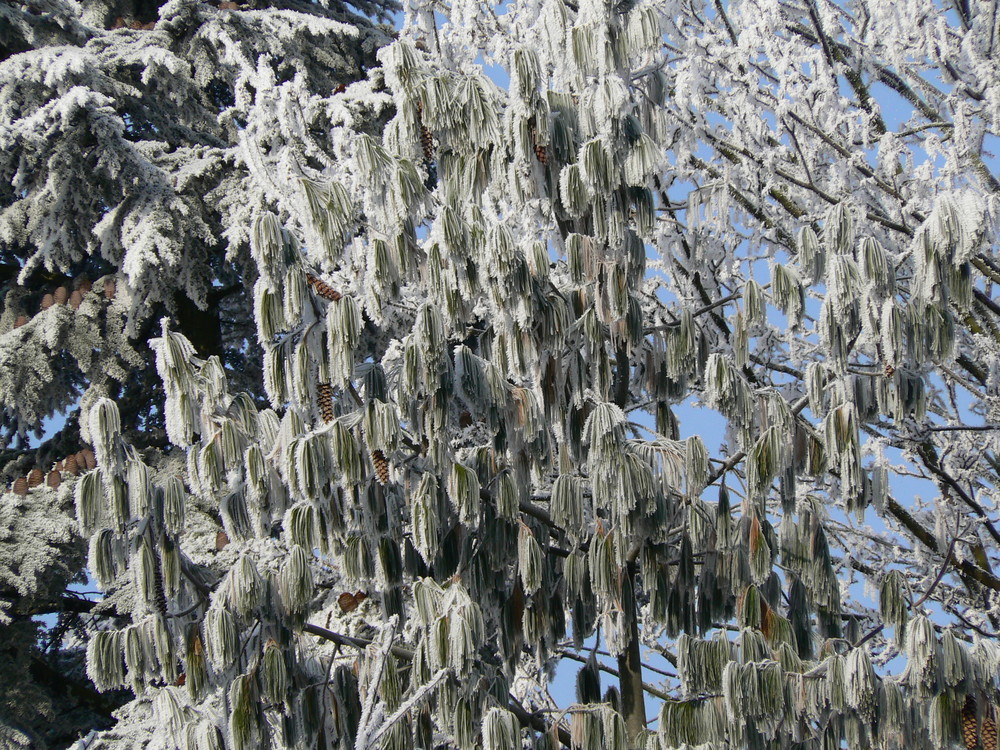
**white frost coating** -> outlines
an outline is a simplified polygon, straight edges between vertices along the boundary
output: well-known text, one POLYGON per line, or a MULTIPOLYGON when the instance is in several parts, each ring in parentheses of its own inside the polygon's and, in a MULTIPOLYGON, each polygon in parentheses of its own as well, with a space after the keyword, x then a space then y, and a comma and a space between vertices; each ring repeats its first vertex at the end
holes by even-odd
MULTIPOLYGON (((24 50, 0 63, 0 282, 0 400, 6 450, 45 416, 81 405, 81 436, 96 446, 98 473, 29 473, 27 454, 4 467, 12 489, 0 499, 0 611, 7 622, 57 605, 82 549, 108 598, 87 621, 88 668, 100 688, 130 683, 136 693, 102 744, 121 747, 297 745, 494 747, 544 743, 538 727, 589 748, 629 746, 646 724, 625 668, 606 704, 577 706, 562 718, 546 694, 550 674, 596 637, 613 656, 664 650, 680 662, 680 686, 669 678, 646 691, 665 703, 648 746, 720 746, 945 743, 953 702, 990 687, 998 659, 986 644, 966 650, 964 636, 996 630, 996 495, 1000 374, 995 301, 998 187, 986 151, 1000 123, 994 14, 981 3, 944 11, 927 0, 833 3, 515 0, 493 9, 469 0, 406 3, 403 33, 393 42, 369 20, 390 7, 318 3, 268 8, 168 1, 153 25, 101 17, 103 5, 33 0, 3 16, 24 50), (882 114, 887 89, 911 112, 882 114), (877 612, 856 587, 881 594, 877 612)), ((71 430, 38 455, 63 462, 71 430)))

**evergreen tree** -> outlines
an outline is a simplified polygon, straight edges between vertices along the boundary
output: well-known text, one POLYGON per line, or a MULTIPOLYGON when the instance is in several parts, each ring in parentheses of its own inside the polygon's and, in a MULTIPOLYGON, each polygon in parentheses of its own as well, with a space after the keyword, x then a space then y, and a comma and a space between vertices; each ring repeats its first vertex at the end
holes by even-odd
POLYGON ((329 149, 330 123, 358 115, 360 127, 377 127, 377 119, 338 104, 346 87, 363 80, 392 31, 379 24, 398 8, 391 2, 167 2, 144 0, 31 0, 0 4, 0 356, 0 462, 8 494, 0 508, 0 720, 56 747, 74 738, 82 726, 108 726, 119 699, 99 695, 88 682, 80 657, 95 623, 85 612, 90 605, 63 591, 71 580, 85 580, 86 542, 75 529, 72 478, 93 467, 93 451, 80 441, 77 416, 102 396, 114 397, 123 410, 127 437, 138 450, 168 453, 163 413, 163 391, 147 341, 159 334, 159 318, 169 316, 203 356, 218 356, 236 385, 259 396, 262 370, 250 308, 257 272, 247 242, 254 206, 266 202, 281 169, 301 161, 306 168, 329 149), (46 417, 61 421, 66 425, 40 447, 29 439, 46 417), (39 626, 29 615, 62 611, 59 626, 39 642, 39 626))
MULTIPOLYGON (((892 2, 512 2, 501 6, 412 2, 399 38, 353 67, 312 38, 344 39, 321 5, 267 11, 170 2, 145 29, 95 32, 69 5, 20 18, 25 37, 70 43, 12 55, 0 68, 6 202, 1 226, 17 282, 7 294, 1 390, 14 436, 79 400, 83 473, 25 474, 2 499, 9 529, 0 558, 11 630, 80 571, 68 517, 87 544, 87 568, 105 594, 68 646, 86 643, 86 672, 98 691, 129 691, 112 729, 91 736, 88 747, 554 748, 987 747, 996 742, 998 592, 996 511, 1000 409, 1000 308, 994 300, 999 182, 990 170, 1000 111, 997 4, 892 2), (85 262, 115 276, 110 300, 82 292, 76 309, 55 303, 17 328, 45 277, 85 262), (576 702, 558 707, 549 691, 554 669, 577 661, 576 702), (98 74, 71 56, 83 49, 122 74, 98 74), (148 110, 115 109, 141 82, 148 110), (81 315, 90 323, 78 340, 64 334, 81 315), (36 93, 57 78, 65 90, 56 97, 36 93), (175 127, 188 145, 162 145, 175 127), (196 100, 202 120, 184 120, 196 100)), ((383 37, 351 15, 363 52, 383 37)), ((24 705, 5 733, 30 743, 24 705)))

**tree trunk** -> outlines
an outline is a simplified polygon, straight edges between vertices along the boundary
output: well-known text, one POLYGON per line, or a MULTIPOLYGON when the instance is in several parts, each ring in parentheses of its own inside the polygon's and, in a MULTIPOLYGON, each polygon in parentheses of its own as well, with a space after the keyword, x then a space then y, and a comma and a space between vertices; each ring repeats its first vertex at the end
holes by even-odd
MULTIPOLYGON (((627 637, 626 647, 618 658, 618 665, 623 716, 629 738, 629 748, 639 747, 636 739, 645 728, 646 724, 635 592, 636 564, 630 561, 626 566, 622 587, 622 599, 627 637)), ((628 402, 630 373, 630 359, 626 342, 622 341, 616 346, 616 367, 614 387, 614 398, 618 406, 624 409, 628 402)))
POLYGON ((646 726, 646 720, 642 676, 635 593, 636 565, 630 561, 627 565, 622 586, 622 604, 625 614, 628 639, 626 648, 618 658, 618 665, 623 716, 628 734, 630 748, 639 748, 637 739, 646 726))

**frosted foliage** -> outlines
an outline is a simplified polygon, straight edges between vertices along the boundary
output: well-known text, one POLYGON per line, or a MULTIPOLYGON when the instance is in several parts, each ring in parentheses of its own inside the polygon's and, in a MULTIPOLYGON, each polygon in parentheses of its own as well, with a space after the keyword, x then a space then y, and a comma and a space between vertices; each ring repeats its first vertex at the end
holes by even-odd
MULTIPOLYGON (((394 4, 360 0, 352 5, 219 8, 186 0, 129 5, 121 0, 31 0, 0 10, 4 49, 0 66, 0 256, 3 301, 0 316, 0 407, 4 415, 4 439, 22 436, 45 416, 71 409, 85 391, 92 398, 117 390, 147 360, 136 353, 134 342, 155 333, 155 318, 165 313, 176 315, 207 345, 239 357, 251 321, 232 313, 257 275, 249 250, 250 228, 258 205, 292 199, 276 186, 304 169, 332 143, 316 133, 333 122, 331 90, 362 77, 387 34, 369 18, 393 12, 394 4), (82 303, 58 295, 82 288, 82 303), (13 331, 21 315, 30 320, 13 331)), ((247 384, 256 382, 257 366, 250 357, 247 384)))
MULTIPOLYGON (((65 488, 16 485, 2 499, 17 530, 31 502, 55 496, 76 509, 76 524, 46 526, 46 552, 25 559, 45 571, 76 529, 88 540, 88 565, 105 595, 84 632, 87 676, 102 691, 127 691, 114 728, 93 735, 93 747, 284 748, 713 748, 944 747, 963 741, 958 726, 995 727, 1000 535, 995 526, 1000 418, 1000 328, 996 158, 1000 105, 996 14, 983 3, 943 7, 930 1, 822 3, 514 0, 494 8, 477 2, 407 3, 396 39, 335 4, 284 9, 177 2, 164 4, 154 25, 23 52, 0 63, 9 197, 0 214, 0 240, 22 249, 0 323, 1 341, 29 348, 7 387, 29 394, 15 428, 81 397, 81 437, 93 445, 97 466, 65 488), (114 295, 92 286, 77 307, 55 304, 17 326, 42 272, 64 274, 98 258, 113 269, 114 295), (66 368, 36 364, 35 336, 60 353, 66 325, 86 310, 94 322, 66 368), (129 356, 156 372, 154 410, 135 405, 129 356), (124 118, 118 102, 149 99, 143 87, 157 88, 168 109, 124 118), (210 347, 195 321, 199 306, 232 320, 210 347), (575 700, 549 686, 569 663, 577 672, 575 700), (226 95, 204 104, 220 75, 226 95)), ((5 613, 12 619, 47 588, 22 584, 5 613)), ((0 552, 0 583, 15 570, 0 552)))

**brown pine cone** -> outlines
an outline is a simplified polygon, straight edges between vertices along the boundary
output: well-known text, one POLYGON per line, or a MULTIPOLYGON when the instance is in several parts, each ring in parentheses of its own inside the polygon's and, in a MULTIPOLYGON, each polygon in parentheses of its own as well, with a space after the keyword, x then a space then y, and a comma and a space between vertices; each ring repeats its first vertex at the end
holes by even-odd
POLYGON ((961 717, 961 730, 963 741, 967 750, 976 750, 980 748, 984 750, 997 750, 997 729, 993 707, 989 707, 983 719, 981 737, 977 729, 976 701, 972 696, 968 696, 964 704, 961 717))
POLYGON ((93 284, 87 275, 80 275, 74 282, 74 286, 84 294, 89 293, 92 289, 93 284))
POLYGON ((56 304, 64 304, 68 301, 69 297, 69 291, 66 286, 61 286, 55 289, 54 296, 54 300, 56 304))
POLYGON ((434 142, 433 135, 427 127, 423 124, 422 119, 423 108, 422 103, 417 101, 417 124, 420 129, 420 136, 422 149, 425 161, 430 162, 434 160, 434 142))
POLYGON ((432 134, 429 129, 422 125, 421 126, 421 143, 424 159, 429 162, 434 160, 434 139, 432 134))
POLYGON ((82 465, 88 470, 96 469, 96 458, 93 450, 89 448, 85 448, 77 454, 77 458, 78 464, 82 465))
POLYGON ((14 324, 14 328, 19 328, 26 324, 29 320, 28 316, 22 314, 17 317, 14 324))
POLYGON ((59 487, 61 483, 61 475, 59 471, 53 470, 48 473, 46 481, 47 486, 51 488, 55 489, 59 487))
POLYGON ((547 150, 545 146, 536 144, 534 147, 534 151, 537 159, 543 166, 548 164, 547 150))
POLYGON ((75 453, 66 458, 63 466, 65 471, 74 476, 77 476, 80 472, 80 467, 75 453))
POLYGON ((318 395, 318 404, 324 424, 332 422, 334 418, 333 405, 333 391, 331 383, 319 383, 317 387, 318 395))
POLYGON ((27 475, 27 485, 29 489, 39 486, 44 482, 44 475, 41 469, 37 468, 33 468, 27 475))
POLYGON ((105 299, 110 300, 114 298, 116 294, 116 282, 114 278, 106 278, 103 283, 103 292, 105 299))
POLYGON ((73 310, 77 310, 82 303, 84 294, 81 290, 77 289, 70 294, 69 304, 73 310))
POLYGON ((349 613, 355 610, 367 597, 367 593, 362 591, 357 591, 356 593, 344 592, 338 596, 338 604, 342 612, 349 613))
POLYGON ((22 495, 28 495, 28 485, 26 477, 23 476, 16 479, 12 486, 12 490, 15 494, 22 495))
POLYGON ((968 750, 975 750, 978 743, 978 737, 975 702, 971 696, 968 696, 965 701, 962 712, 961 719, 961 731, 964 744, 968 750))
POLYGON ((47 292, 43 297, 40 304, 40 310, 43 311, 48 309, 54 305, 55 303, 53 294, 47 292))
POLYGON ((311 274, 307 274, 306 279, 307 283, 311 286, 318 295, 330 301, 337 301, 343 296, 324 282, 311 274))
POLYGON ((375 475, 379 484, 383 486, 387 485, 389 481, 390 467, 387 459, 381 450, 374 450, 371 454, 372 461, 375 469, 375 475))

